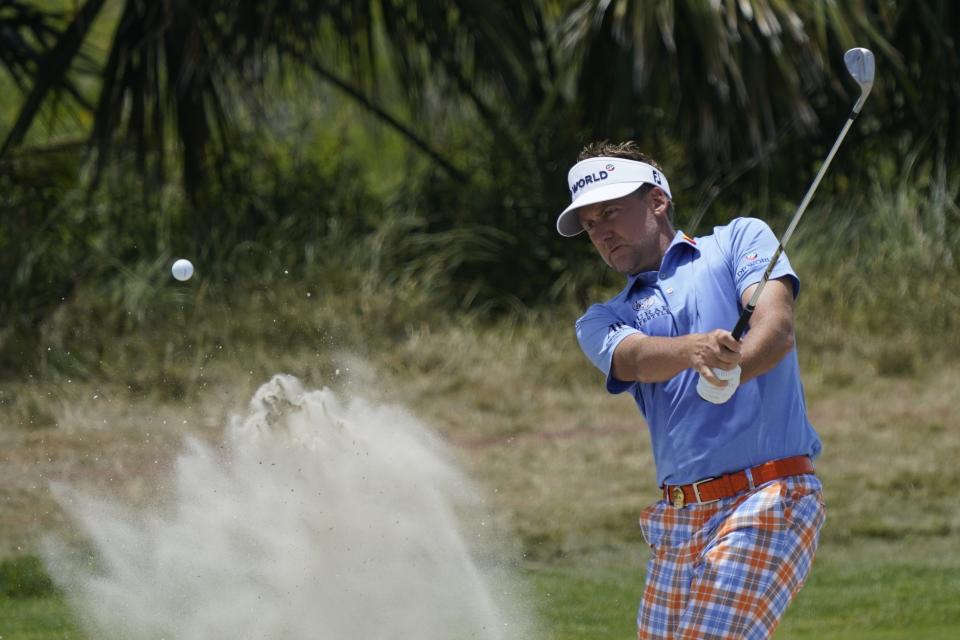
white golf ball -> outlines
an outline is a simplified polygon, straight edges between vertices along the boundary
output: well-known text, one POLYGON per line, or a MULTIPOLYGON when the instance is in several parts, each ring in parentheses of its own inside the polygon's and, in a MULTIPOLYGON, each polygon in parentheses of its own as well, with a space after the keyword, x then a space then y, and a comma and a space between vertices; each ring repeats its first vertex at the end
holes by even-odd
POLYGON ((194 272, 194 268, 191 262, 186 259, 178 259, 172 264, 171 272, 174 278, 180 281, 185 281, 191 278, 194 272))

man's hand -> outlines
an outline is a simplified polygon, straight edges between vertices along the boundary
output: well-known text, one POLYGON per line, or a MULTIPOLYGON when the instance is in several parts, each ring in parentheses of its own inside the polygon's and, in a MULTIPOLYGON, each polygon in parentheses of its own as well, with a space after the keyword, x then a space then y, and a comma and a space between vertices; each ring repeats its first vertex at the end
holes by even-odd
POLYGON ((734 339, 730 331, 718 329, 707 333, 694 335, 691 346, 689 356, 690 367, 699 373, 702 379, 714 386, 722 388, 729 386, 729 382, 718 376, 715 370, 730 371, 738 367, 741 360, 741 343, 734 339))
POLYGON ((739 341, 735 340, 730 332, 718 329, 706 334, 698 334, 695 338, 691 355, 691 367, 700 374, 697 386, 698 394, 707 401, 716 404, 722 404, 730 399, 740 384, 741 370, 739 364, 741 360, 741 346, 739 341))

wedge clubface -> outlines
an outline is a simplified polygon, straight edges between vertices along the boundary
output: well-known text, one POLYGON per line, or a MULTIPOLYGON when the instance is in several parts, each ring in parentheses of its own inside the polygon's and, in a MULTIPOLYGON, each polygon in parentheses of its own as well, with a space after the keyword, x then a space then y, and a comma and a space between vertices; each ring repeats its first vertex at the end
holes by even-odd
POLYGON ((873 53, 869 50, 864 48, 854 48, 847 51, 844 56, 844 61, 847 69, 850 74, 856 81, 860 87, 861 91, 861 95, 853 109, 854 113, 859 113, 871 90, 873 85, 875 73, 875 61, 873 53))

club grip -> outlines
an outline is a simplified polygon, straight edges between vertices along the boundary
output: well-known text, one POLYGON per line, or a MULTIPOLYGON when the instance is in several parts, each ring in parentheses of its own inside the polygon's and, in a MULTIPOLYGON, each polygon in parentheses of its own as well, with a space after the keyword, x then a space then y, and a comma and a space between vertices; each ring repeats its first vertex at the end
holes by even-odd
POLYGON ((746 330, 755 308, 754 306, 748 305, 741 314, 737 323, 732 332, 732 336, 739 341, 743 334, 746 330))

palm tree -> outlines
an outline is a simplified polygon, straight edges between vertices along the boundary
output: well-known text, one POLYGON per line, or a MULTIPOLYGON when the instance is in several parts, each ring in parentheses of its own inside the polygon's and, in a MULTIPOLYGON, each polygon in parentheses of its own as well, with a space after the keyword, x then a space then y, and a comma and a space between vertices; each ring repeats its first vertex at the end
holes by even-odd
MULTIPOLYGON (((210 188, 233 148, 235 106, 280 69, 315 74, 403 135, 457 185, 449 190, 460 194, 472 174, 485 173, 472 195, 462 215, 521 237, 538 250, 524 253, 504 244, 499 277, 488 268, 469 277, 500 278, 502 289, 516 287, 515 271, 536 272, 547 256, 560 256, 551 268, 557 277, 572 271, 578 249, 556 243, 546 219, 566 197, 562 187, 565 170, 583 142, 598 138, 636 138, 666 162, 695 222, 721 197, 727 208, 779 192, 796 198, 852 101, 853 91, 840 60, 848 46, 867 45, 876 51, 880 73, 866 118, 872 124, 857 142, 876 153, 899 154, 905 144, 946 166, 960 158, 960 133, 951 112, 960 101, 955 33, 960 32, 957 5, 947 0, 866 0, 807 2, 780 0, 538 0, 531 2, 404 0, 116 0, 120 8, 100 78, 89 145, 101 170, 117 154, 132 153, 151 184, 165 184, 170 140, 175 141, 183 184, 195 196, 210 188), (468 154, 451 154, 433 121, 461 107, 454 118, 475 133, 468 154), (386 107, 380 92, 385 76, 403 88, 403 105, 386 107)), ((85 0, 68 22, 19 0, 0 0, 0 59, 31 90, 0 154, 21 143, 47 95, 79 95, 74 80, 85 59, 83 41, 105 1, 85 0), (22 16, 43 15, 40 28, 22 16), (34 43, 32 53, 24 55, 21 41, 34 43)), ((440 211, 431 229, 448 229, 465 220, 440 211)), ((846 170, 870 171, 880 163, 849 163, 846 170)), ((198 206, 197 229, 210 228, 198 206)), ((834 163, 841 176, 844 158, 834 163)))
MULTIPOLYGON (((84 108, 89 109, 90 105, 70 77, 58 71, 58 67, 69 63, 77 56, 88 72, 92 62, 79 52, 79 47, 93 18, 99 10, 103 0, 88 3, 65 28, 60 28, 64 20, 60 13, 15 0, 0 0, 0 64, 6 68, 15 85, 24 93, 34 87, 21 113, 35 114, 47 92, 51 90, 69 95, 84 108)), ((0 150, 0 156, 11 146, 22 141, 32 115, 19 119, 0 150)))
MULTIPOLYGON (((869 0, 791 3, 784 0, 689 0, 669 3, 634 0, 583 0, 504 3, 463 0, 451 2, 389 0, 304 2, 284 0, 172 0, 157 3, 124 0, 102 76, 92 140, 102 162, 118 142, 117 127, 141 158, 171 131, 179 141, 185 182, 191 191, 199 187, 208 171, 208 154, 228 152, 229 86, 238 77, 248 82, 267 58, 294 61, 339 88, 400 132, 458 180, 464 176, 425 136, 386 111, 376 100, 378 58, 387 58, 415 112, 423 107, 428 85, 451 99, 466 99, 491 134, 513 152, 541 162, 536 128, 552 120, 576 131, 559 139, 636 134, 657 147, 685 146, 699 175, 721 167, 735 175, 783 137, 785 128, 812 137, 837 114, 822 97, 832 94, 839 105, 849 93, 839 61, 843 49, 863 44, 876 49, 882 69, 891 71, 913 119, 925 112, 927 91, 956 96, 952 73, 958 63, 951 42, 958 20, 953 2, 869 0)), ((105 0, 86 0, 63 32, 54 32, 54 14, 18 0, 0 2, 0 58, 22 86, 32 79, 31 91, 0 153, 20 143, 48 93, 65 92, 82 99, 70 80, 90 25, 102 10, 105 0), (48 42, 56 36, 55 46, 25 48, 24 41, 48 42)))
MULTIPOLYGON (((134 148, 142 170, 160 184, 164 181, 163 143, 171 134, 178 142, 185 188, 195 194, 207 180, 210 154, 228 155, 231 92, 236 83, 261 82, 265 60, 293 61, 343 91, 405 137, 458 181, 466 177, 423 136, 390 114, 375 99, 379 34, 391 63, 412 104, 422 106, 426 86, 444 84, 431 79, 435 71, 445 75, 446 89, 454 88, 468 98, 489 126, 505 131, 509 128, 482 90, 484 83, 499 87, 499 94, 515 96, 539 85, 531 82, 525 61, 536 55, 536 40, 528 37, 530 28, 543 30, 543 17, 535 6, 472 2, 441 4, 427 1, 407 2, 397 0, 306 2, 243 0, 173 0, 158 3, 124 0, 101 75, 101 84, 90 141, 101 169, 117 148, 134 148)), ((72 87, 71 76, 90 26, 104 7, 104 0, 87 0, 51 48, 42 53, 40 63, 28 71, 33 84, 16 122, 0 149, 0 156, 22 142, 48 94, 72 87)), ((17 54, 13 37, 0 41, 0 60, 17 54)), ((8 65, 25 86, 28 69, 15 58, 8 65)), ((20 16, 36 11, 24 4, 13 3, 20 16)), ((26 27, 15 23, 9 31, 15 36, 26 27)))
POLYGON ((645 2, 641 0, 579 0, 571 5, 563 33, 564 48, 581 64, 564 67, 574 74, 570 94, 585 137, 637 137, 653 149, 663 149, 684 170, 681 175, 697 176, 697 219, 716 196, 752 171, 761 179, 780 166, 773 188, 797 194, 813 162, 824 154, 818 146, 832 139, 856 93, 842 65, 842 52, 853 46, 868 46, 876 52, 879 76, 866 118, 873 122, 872 150, 899 155, 892 142, 925 147, 941 162, 956 163, 960 149, 960 133, 951 112, 960 101, 959 62, 954 40, 960 29, 957 4, 949 2, 858 0, 847 2, 795 2, 764 0, 691 0, 672 2, 645 2), (937 140, 939 151, 924 141, 937 140))

